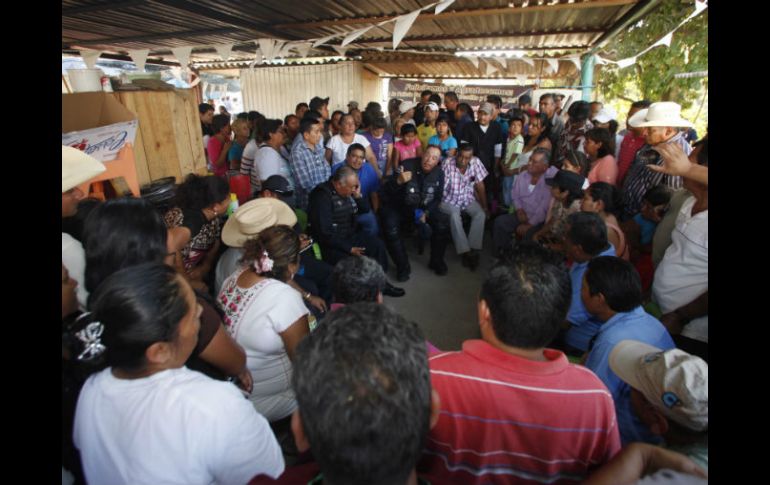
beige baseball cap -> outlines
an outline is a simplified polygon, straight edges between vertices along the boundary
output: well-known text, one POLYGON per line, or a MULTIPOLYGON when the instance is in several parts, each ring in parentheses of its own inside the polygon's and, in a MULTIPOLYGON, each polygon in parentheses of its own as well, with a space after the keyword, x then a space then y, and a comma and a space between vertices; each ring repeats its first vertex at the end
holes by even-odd
POLYGON ((638 341, 623 340, 614 347, 609 358, 609 366, 619 378, 643 394, 646 399, 667 417, 687 428, 696 431, 708 430, 708 364, 700 358, 689 354, 679 349, 662 350, 638 341))

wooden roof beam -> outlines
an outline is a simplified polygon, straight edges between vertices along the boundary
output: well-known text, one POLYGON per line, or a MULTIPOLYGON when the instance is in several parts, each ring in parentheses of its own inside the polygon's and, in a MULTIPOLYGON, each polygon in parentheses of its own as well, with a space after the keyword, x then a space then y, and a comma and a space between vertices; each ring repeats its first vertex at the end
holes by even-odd
MULTIPOLYGON (((417 17, 416 21, 436 20, 480 16, 511 14, 523 14, 535 12, 550 12, 568 9, 584 9, 618 7, 636 3, 639 0, 595 0, 571 3, 560 3, 552 5, 530 5, 526 7, 521 6, 497 8, 484 8, 461 10, 445 11, 439 14, 433 14, 431 9, 422 13, 417 17)), ((359 17, 344 19, 330 19, 307 22, 300 22, 277 24, 272 27, 276 29, 299 29, 323 27, 334 27, 342 25, 352 25, 376 23, 394 19, 400 15, 386 15, 382 16, 359 17)))
POLYGON ((113 11, 127 8, 148 3, 148 0, 127 0, 123 1, 111 1, 101 4, 66 8, 62 9, 62 17, 70 17, 84 14, 88 14, 108 10, 113 11))

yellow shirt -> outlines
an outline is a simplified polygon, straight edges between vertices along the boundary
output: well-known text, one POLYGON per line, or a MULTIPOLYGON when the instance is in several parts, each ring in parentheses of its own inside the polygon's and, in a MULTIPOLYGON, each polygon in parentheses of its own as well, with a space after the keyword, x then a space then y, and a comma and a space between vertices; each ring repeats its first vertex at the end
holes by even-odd
POLYGON ((436 135, 437 133, 435 126, 427 126, 423 123, 417 127, 417 136, 421 143, 423 152, 424 152, 428 145, 428 142, 432 136, 436 135))

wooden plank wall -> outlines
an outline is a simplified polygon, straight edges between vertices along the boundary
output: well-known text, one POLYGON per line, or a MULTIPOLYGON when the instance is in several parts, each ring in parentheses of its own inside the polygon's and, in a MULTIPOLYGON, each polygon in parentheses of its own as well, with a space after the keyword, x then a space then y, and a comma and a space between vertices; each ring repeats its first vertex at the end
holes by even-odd
POLYGON ((139 184, 145 184, 164 177, 174 176, 179 183, 189 173, 207 173, 199 118, 193 89, 178 89, 173 91, 124 91, 115 93, 118 100, 139 118, 139 127, 135 144, 135 154, 139 184))

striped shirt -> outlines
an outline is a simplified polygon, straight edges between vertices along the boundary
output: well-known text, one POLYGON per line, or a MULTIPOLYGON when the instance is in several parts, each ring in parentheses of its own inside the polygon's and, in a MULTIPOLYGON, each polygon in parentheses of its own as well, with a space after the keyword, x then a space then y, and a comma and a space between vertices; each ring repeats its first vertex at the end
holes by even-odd
POLYGON ((441 353, 430 358, 432 387, 440 394, 441 407, 439 420, 429 435, 418 472, 433 483, 461 483, 465 484, 510 483, 525 481, 544 483, 573 483, 582 481, 592 469, 606 462, 621 449, 612 397, 602 382, 589 369, 571 364, 562 352, 549 349, 543 351, 546 362, 535 361, 509 354, 481 340, 472 340, 464 342, 462 351, 441 353))
POLYGON ((442 169, 445 175, 445 184, 442 202, 466 209, 475 199, 474 185, 482 181, 487 177, 488 173, 486 169, 480 160, 474 156, 466 169, 464 174, 460 172, 456 165, 456 159, 453 157, 447 158, 442 164, 442 169))
MULTIPOLYGON (((307 210, 308 201, 310 192, 318 185, 328 180, 331 175, 331 167, 324 157, 324 147, 320 144, 316 145, 315 149, 310 149, 302 138, 298 143, 296 138, 291 151, 291 165, 295 181, 295 191, 298 208, 307 210)), ((299 133, 298 137, 302 137, 299 133)))
MULTIPOLYGON (((665 185, 673 189, 678 189, 682 187, 682 177, 674 176, 649 170, 645 167, 652 164, 662 166, 663 162, 662 157, 650 145, 646 144, 637 152, 634 160, 626 175, 622 189, 623 211, 621 220, 627 220, 640 212, 645 193, 654 186, 665 185)), ((691 154, 692 148, 684 137, 684 133, 680 132, 666 143, 675 143, 681 146, 686 155, 691 154)))

